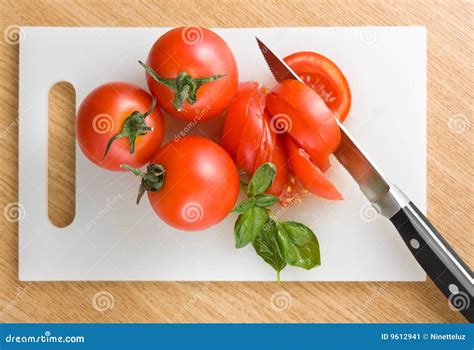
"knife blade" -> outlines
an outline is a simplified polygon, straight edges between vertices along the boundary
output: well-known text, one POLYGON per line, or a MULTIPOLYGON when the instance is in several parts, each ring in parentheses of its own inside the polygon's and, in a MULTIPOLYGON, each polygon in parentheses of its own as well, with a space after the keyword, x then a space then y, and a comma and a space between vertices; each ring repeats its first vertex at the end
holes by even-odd
MULTIPOLYGON (((474 322, 474 278, 471 270, 449 245, 447 242, 428 220, 399 188, 391 183, 371 160, 341 122, 336 118, 341 134, 341 142, 333 154, 336 158, 352 177, 358 185, 361 191, 373 206, 393 223, 408 248, 421 266, 443 294, 448 298, 448 303, 456 310, 462 313, 470 322, 474 322)), ((281 59, 274 53, 260 40, 256 38, 259 47, 267 64, 275 79, 279 82, 286 79, 295 79, 304 84, 303 80, 281 59)))

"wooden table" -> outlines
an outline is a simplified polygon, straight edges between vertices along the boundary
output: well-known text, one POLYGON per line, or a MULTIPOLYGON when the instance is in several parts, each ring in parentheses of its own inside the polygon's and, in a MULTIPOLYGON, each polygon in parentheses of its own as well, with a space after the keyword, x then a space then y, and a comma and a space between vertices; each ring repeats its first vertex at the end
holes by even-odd
MULTIPOLYGON (((443 232, 449 241, 470 266, 474 266, 473 243, 472 191, 473 175, 472 139, 473 83, 473 1, 348 1, 290 2, 184 1, 142 2, 128 1, 10 1, 2 0, 0 4, 0 30, 6 30, 10 25, 63 26, 161 26, 198 25, 210 27, 403 25, 419 25, 428 27, 428 216, 443 232)), ((18 252, 17 223, 2 218, 0 228, 0 320, 10 322, 353 322, 464 322, 463 318, 449 308, 447 302, 431 281, 420 283, 249 283, 92 283, 88 282, 66 283, 19 283, 17 278, 18 252), (113 296, 114 307, 102 312, 92 306, 95 294, 106 291, 113 296), (283 291, 289 293, 292 304, 280 311, 271 302, 272 294, 283 291)), ((18 82, 18 46, 3 40, 1 44, 0 97, 0 150, 0 209, 17 200, 18 181, 17 136, 18 82)), ((70 169, 52 190, 51 199, 55 203, 53 219, 59 222, 69 215, 59 209, 69 204, 62 202, 62 186, 67 186, 66 178, 71 175, 70 159, 66 156, 64 169, 70 169)), ((60 140, 53 140, 50 149, 53 154, 61 154, 60 140)), ((60 115, 65 109, 53 106, 49 109, 60 115)))

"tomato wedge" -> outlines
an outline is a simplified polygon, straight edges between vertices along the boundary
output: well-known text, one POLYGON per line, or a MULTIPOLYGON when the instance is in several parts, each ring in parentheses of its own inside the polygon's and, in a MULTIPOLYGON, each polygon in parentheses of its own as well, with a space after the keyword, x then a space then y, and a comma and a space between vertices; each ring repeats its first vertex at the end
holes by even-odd
POLYGON ((316 195, 327 199, 336 200, 342 199, 342 196, 331 182, 327 178, 324 174, 311 160, 308 154, 303 149, 298 146, 290 136, 284 134, 285 147, 289 165, 293 174, 305 189, 316 195))
POLYGON ((310 87, 319 94, 326 104, 332 111, 339 120, 344 121, 349 113, 351 102, 351 92, 346 78, 336 64, 326 57, 314 52, 297 52, 284 58, 284 60, 301 79, 310 87))
POLYGON ((239 84, 238 91, 228 110, 220 142, 221 145, 236 162, 238 166, 251 173, 254 167, 258 149, 263 135, 263 124, 262 115, 264 110, 266 90, 257 82, 245 82, 239 84), (252 126, 256 129, 252 131, 252 126))
POLYGON ((253 174, 256 169, 262 164, 266 162, 272 162, 277 167, 277 172, 273 183, 268 192, 278 197, 283 191, 288 189, 287 184, 289 177, 284 146, 278 136, 271 130, 270 121, 270 117, 265 110, 266 98, 268 90, 255 82, 239 83, 239 88, 236 96, 230 106, 224 126, 220 143, 223 147, 235 161, 237 166, 249 174, 253 174))
POLYGON ((309 154, 311 158, 322 171, 326 170, 329 166, 329 155, 338 147, 340 140, 340 131, 333 114, 318 94, 314 92, 311 88, 296 80, 284 80, 276 85, 276 86, 267 97, 267 108, 274 118, 283 117, 289 119, 286 132, 309 154))
POLYGON ((277 171, 271 187, 267 192, 280 198, 283 193, 285 197, 291 197, 294 191, 294 189, 289 182, 290 176, 288 169, 284 146, 282 143, 281 137, 271 130, 270 122, 271 118, 265 111, 263 120, 264 132, 261 144, 258 153, 254 169, 252 173, 256 171, 259 166, 266 162, 273 163, 276 167, 277 171))
POLYGON ((254 170, 259 148, 263 138, 264 130, 263 116, 265 103, 265 94, 258 87, 250 98, 247 111, 247 115, 240 139, 240 143, 237 150, 236 157, 236 163, 238 167, 250 174, 252 174, 254 170))

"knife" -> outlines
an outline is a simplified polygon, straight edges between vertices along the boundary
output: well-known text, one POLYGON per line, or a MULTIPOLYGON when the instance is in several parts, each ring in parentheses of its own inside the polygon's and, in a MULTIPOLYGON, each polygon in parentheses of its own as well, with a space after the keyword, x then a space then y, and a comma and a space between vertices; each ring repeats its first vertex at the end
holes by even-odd
MULTIPOLYGON (((448 298, 451 308, 461 312, 470 323, 474 322, 474 308, 473 304, 474 288, 474 278, 471 270, 453 250, 446 241, 421 212, 401 190, 390 182, 367 156, 346 128, 339 120, 335 118, 340 128, 341 136, 341 143, 333 154, 357 183, 361 191, 373 206, 384 216, 392 222, 410 251, 421 266, 443 294, 448 298)), ((259 47, 273 75, 278 82, 287 79, 295 79, 303 83, 302 79, 281 59, 257 38, 256 39, 259 47)))

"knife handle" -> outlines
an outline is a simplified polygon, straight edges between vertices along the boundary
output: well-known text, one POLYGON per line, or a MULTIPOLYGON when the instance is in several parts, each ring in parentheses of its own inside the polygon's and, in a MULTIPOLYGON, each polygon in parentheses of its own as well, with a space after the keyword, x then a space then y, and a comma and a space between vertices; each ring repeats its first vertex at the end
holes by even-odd
POLYGON ((473 299, 474 289, 472 272, 462 260, 454 251, 438 232, 411 201, 394 215, 390 219, 397 229, 407 246, 421 266, 443 294, 448 298, 451 308, 461 312, 470 323, 474 322, 474 303, 473 299))

